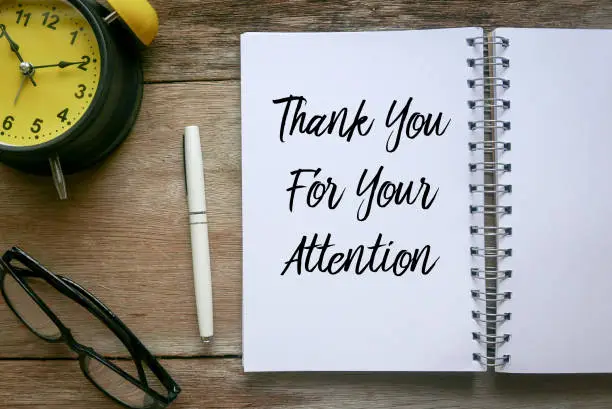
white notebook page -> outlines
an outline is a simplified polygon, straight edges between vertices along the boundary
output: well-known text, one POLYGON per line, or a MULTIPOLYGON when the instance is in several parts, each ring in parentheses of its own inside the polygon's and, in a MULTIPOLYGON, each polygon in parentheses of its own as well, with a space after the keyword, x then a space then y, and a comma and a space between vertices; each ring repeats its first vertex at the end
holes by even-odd
MULTIPOLYGON (((467 148, 470 135, 467 122, 482 118, 482 112, 467 109, 467 100, 481 96, 480 91, 467 88, 467 79, 476 72, 465 64, 468 57, 479 57, 478 48, 468 48, 465 38, 482 35, 480 28, 423 31, 362 33, 248 33, 241 36, 242 96, 243 220, 243 347, 245 371, 474 371, 482 368, 471 356, 479 349, 471 334, 479 329, 470 315, 473 309, 482 309, 469 295, 474 285, 468 272, 475 262, 470 258, 470 204, 468 163, 474 158, 467 148), (298 99, 288 103, 290 96, 306 98, 299 111, 306 113, 303 129, 314 116, 348 108, 347 131, 363 101, 359 125, 354 127, 350 142, 336 129, 317 135, 299 132, 298 99), (347 271, 336 271, 350 248, 366 246, 361 266, 365 266, 380 233, 380 247, 372 265, 379 266, 386 250, 390 250, 386 265, 390 267, 403 249, 405 267, 417 250, 423 254, 413 271, 402 269, 374 272, 366 268, 358 274, 354 262, 347 271), (371 183, 381 165, 383 169, 376 193, 385 181, 403 185, 402 195, 412 180, 411 204, 368 207, 371 183), (387 115, 396 99, 391 123, 412 97, 402 136, 395 143, 401 120, 387 126, 387 115), (328 234, 330 247, 320 263, 320 250, 298 254, 299 243, 311 244, 317 233, 317 245, 324 245, 328 234), (416 132, 423 122, 412 114, 431 115, 430 132, 440 117, 435 133, 416 132), (310 198, 312 207, 306 204, 314 181, 322 183, 310 198), (365 179, 358 196, 359 180, 366 169, 365 179), (408 125, 413 124, 410 133, 414 140, 404 136, 408 125), (298 179, 290 172, 302 169, 298 179), (336 260, 328 271, 332 254, 336 260), (306 264, 315 271, 306 271, 306 264)), ((325 130, 330 116, 318 130, 325 130)))
POLYGON ((513 126, 504 138, 512 143, 512 151, 503 158, 512 164, 512 171, 500 180, 513 185, 512 193, 503 199, 503 203, 513 205, 513 214, 501 222, 513 227, 513 236, 503 243, 513 249, 513 254, 503 266, 513 270, 513 276, 501 286, 502 291, 512 291, 512 298, 502 309, 512 313, 511 320, 500 326, 499 332, 512 334, 510 341, 499 349, 499 355, 510 354, 510 362, 502 371, 539 373, 612 372, 612 355, 608 352, 612 342, 612 225, 610 215, 612 208, 612 162, 609 157, 612 146, 612 47, 612 31, 592 30, 513 29, 501 27, 495 34, 510 38, 510 46, 501 53, 510 59, 510 67, 500 73, 512 83, 502 96, 511 101, 511 109, 502 115, 513 126))

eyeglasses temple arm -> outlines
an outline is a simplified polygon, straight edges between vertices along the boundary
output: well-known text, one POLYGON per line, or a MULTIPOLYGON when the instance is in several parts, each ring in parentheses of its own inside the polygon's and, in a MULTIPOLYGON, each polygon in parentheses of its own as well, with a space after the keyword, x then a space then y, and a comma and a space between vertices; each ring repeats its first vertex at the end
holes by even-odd
POLYGON ((21 276, 27 277, 40 278, 44 279, 45 276, 42 273, 28 269, 20 268, 21 267, 10 266, 12 270, 16 273, 21 276))

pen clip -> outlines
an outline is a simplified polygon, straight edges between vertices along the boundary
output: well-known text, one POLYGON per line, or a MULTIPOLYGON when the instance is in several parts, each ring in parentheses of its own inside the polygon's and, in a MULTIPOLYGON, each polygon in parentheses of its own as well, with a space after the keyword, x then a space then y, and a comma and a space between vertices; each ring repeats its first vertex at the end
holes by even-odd
POLYGON ((184 173, 185 191, 188 197, 189 191, 188 187, 187 174, 187 168, 186 159, 187 161, 186 154, 186 136, 184 132, 183 135, 183 169, 184 173))

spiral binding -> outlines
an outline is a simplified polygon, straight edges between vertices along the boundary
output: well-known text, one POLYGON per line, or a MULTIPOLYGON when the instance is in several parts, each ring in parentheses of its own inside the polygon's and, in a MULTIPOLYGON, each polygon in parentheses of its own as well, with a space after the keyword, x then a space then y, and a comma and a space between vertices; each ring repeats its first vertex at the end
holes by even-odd
POLYGON ((476 142, 470 142, 468 145, 471 151, 479 150, 483 150, 485 152, 501 151, 504 152, 511 150, 511 143, 507 142, 482 141, 481 141, 476 142))
MULTIPOLYGON (((512 292, 499 292, 497 284, 512 277, 512 271, 488 266, 495 265, 501 259, 512 256, 512 248, 498 248, 497 239, 512 235, 512 227, 493 227, 472 225, 469 234, 495 240, 495 245, 484 243, 482 247, 470 247, 470 254, 474 257, 485 258, 485 268, 472 268, 470 272, 472 279, 483 281, 485 290, 477 289, 470 290, 472 298, 486 303, 487 311, 471 311, 472 317, 479 325, 484 325, 483 332, 472 332, 473 340, 486 347, 486 353, 474 353, 472 359, 487 367, 499 367, 507 364, 510 360, 510 354, 498 358, 494 349, 510 340, 510 334, 485 333, 491 326, 496 330, 499 325, 511 319, 511 313, 497 314, 497 305, 511 299, 512 292)), ((511 150, 511 143, 496 140, 486 140, 486 131, 497 133, 511 131, 511 122, 490 119, 468 122, 468 129, 472 131, 482 129, 484 134, 483 140, 469 143, 469 151, 482 151, 483 155, 495 156, 493 159, 484 158, 481 162, 469 163, 469 172, 483 172, 497 182, 497 175, 512 171, 511 163, 498 162, 498 156, 511 150)), ((482 77, 469 79, 467 83, 470 88, 483 87, 485 98, 468 100, 468 108, 473 110, 478 109, 494 111, 498 109, 505 110, 510 109, 510 100, 486 96, 497 87, 510 88, 510 80, 496 75, 490 76, 495 66, 505 68, 510 67, 510 61, 507 57, 487 56, 480 58, 467 58, 467 66, 473 68, 479 66, 484 70, 482 77)), ((512 214, 512 207, 493 204, 485 204, 485 195, 495 195, 512 193, 512 185, 496 183, 487 183, 483 180, 482 184, 470 184, 469 189, 472 195, 482 193, 483 204, 470 205, 470 213, 496 217, 512 214)), ((510 47, 509 39, 499 36, 467 38, 468 47, 481 45, 491 51, 495 46, 510 47)))
POLYGON ((502 323, 511 319, 511 313, 498 314, 490 313, 483 313, 479 311, 472 311, 472 318, 482 323, 502 323), (494 317, 494 319, 489 319, 489 317, 494 317))
POLYGON ((498 237, 499 236, 508 236, 512 234, 512 227, 491 227, 471 226, 470 229, 471 234, 475 235, 492 236, 498 237))
POLYGON ((501 86, 504 88, 510 88, 510 82, 509 80, 497 77, 483 77, 481 78, 468 79, 468 85, 471 89, 479 86, 482 87, 497 86, 501 86), (491 82, 487 82, 488 79, 491 82), (492 85, 491 80, 493 83, 492 85))
POLYGON ((512 185, 502 184, 492 183, 494 184, 488 184, 470 184, 469 187, 472 193, 476 192, 489 193, 512 193, 512 185))
POLYGON ((511 123, 507 121, 487 120, 481 121, 471 121, 467 123, 471 131, 479 128, 484 129, 499 128, 505 130, 510 130, 511 123), (486 125, 489 123, 493 123, 495 125, 486 125))
POLYGON ((474 163, 469 164, 470 171, 474 172, 480 170, 480 171, 499 172, 511 172, 511 164, 486 161, 482 162, 474 163))
POLYGON ((485 215, 508 215, 512 213, 512 206, 488 205, 470 205, 470 213, 481 213, 485 215))
POLYGON ((468 67, 474 67, 478 65, 486 66, 499 65, 505 68, 509 67, 509 59, 501 57, 483 57, 479 58, 471 58, 467 59, 468 67))
POLYGON ((470 100, 468 102, 468 107, 471 109, 491 107, 506 109, 510 109, 510 101, 504 99, 492 98, 482 98, 484 99, 470 100))
POLYGON ((509 39, 502 37, 498 36, 493 38, 493 41, 488 41, 491 40, 487 37, 475 37, 466 39, 468 46, 474 46, 478 44, 485 45, 500 45, 504 47, 509 47, 509 39))
POLYGON ((493 343, 500 344, 506 342, 510 339, 510 334, 499 335, 493 336, 488 336, 477 332, 473 332, 472 335, 473 339, 482 342, 486 344, 493 343))
POLYGON ((478 268, 471 268, 471 274, 472 278, 477 279, 486 280, 484 281, 490 280, 494 280, 496 283, 504 279, 512 277, 512 270, 501 270, 489 268, 480 269, 478 268))

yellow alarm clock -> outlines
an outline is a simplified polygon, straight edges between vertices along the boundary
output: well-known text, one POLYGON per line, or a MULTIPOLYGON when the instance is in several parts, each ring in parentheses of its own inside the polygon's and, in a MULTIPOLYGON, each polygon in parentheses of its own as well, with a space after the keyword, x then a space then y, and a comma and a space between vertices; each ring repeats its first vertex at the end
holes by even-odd
POLYGON ((24 172, 40 175, 53 175, 61 197, 66 195, 62 186, 64 176, 92 166, 103 160, 123 142, 133 126, 139 111, 143 94, 143 76, 139 52, 153 41, 158 29, 157 14, 147 0, 107 0, 107 6, 92 0, 0 0, 0 75, 2 87, 0 94, 0 162, 24 172))

